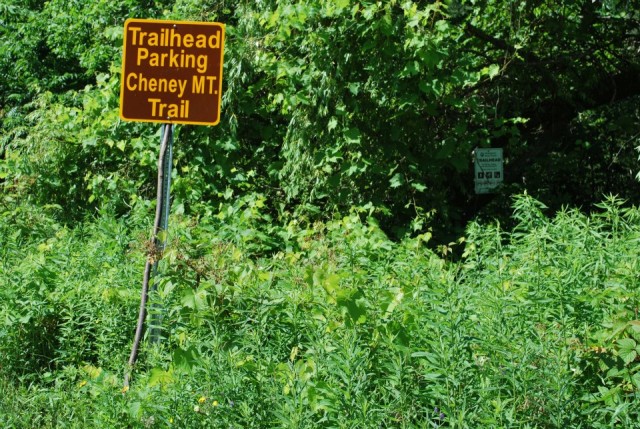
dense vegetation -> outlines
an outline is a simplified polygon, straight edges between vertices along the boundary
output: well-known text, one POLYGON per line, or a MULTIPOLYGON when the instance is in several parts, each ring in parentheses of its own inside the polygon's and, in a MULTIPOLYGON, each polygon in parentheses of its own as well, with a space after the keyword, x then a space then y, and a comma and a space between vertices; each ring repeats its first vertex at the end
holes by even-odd
POLYGON ((120 0, 3 0, 0 6, 0 426, 9 428, 98 427, 395 427, 640 428, 640 265, 640 225, 637 147, 640 143, 640 6, 636 0, 572 2, 472 0, 428 1, 308 0, 304 1, 120 0), (135 326, 142 269, 150 255, 148 240, 154 209, 158 126, 118 120, 122 27, 126 17, 216 21, 227 24, 222 121, 218 127, 177 126, 169 242, 148 308, 161 322, 162 342, 144 344, 129 387, 122 384, 135 326), (496 195, 474 196, 471 150, 491 146, 506 150, 505 184, 496 195))
POLYGON ((553 427, 572 428, 637 427, 640 416, 640 323, 636 315, 640 304, 638 246, 640 239, 640 211, 622 208, 613 197, 602 204, 600 212, 589 217, 572 210, 560 211, 551 221, 543 215, 540 203, 525 195, 515 200, 513 233, 498 225, 469 224, 463 262, 451 263, 426 248, 423 235, 394 244, 365 213, 354 212, 330 222, 303 227, 293 224, 279 231, 287 246, 271 256, 255 257, 257 206, 227 218, 198 221, 178 217, 173 225, 173 242, 157 292, 150 300, 162 309, 165 340, 158 346, 146 344, 129 391, 123 391, 122 377, 136 316, 140 271, 145 255, 135 238, 145 234, 145 211, 117 219, 105 213, 96 221, 69 229, 54 222, 46 209, 24 206, 14 217, 5 213, 0 221, 3 275, 0 279, 0 367, 1 371, 0 420, 4 427, 182 427, 553 427))
POLYGON ((638 202, 636 146, 640 145, 639 5, 637 0, 582 2, 509 1, 449 1, 445 2, 316 0, 239 2, 123 0, 112 2, 5 0, 0 8, 0 98, 2 129, 3 175, 41 204, 55 203, 65 207, 66 220, 77 220, 94 207, 110 205, 116 213, 125 214, 138 198, 153 199, 153 167, 158 144, 157 127, 117 121, 123 23, 127 17, 216 20, 227 24, 222 123, 217 127, 183 127, 178 130, 174 194, 176 209, 196 216, 231 200, 253 194, 263 196, 272 217, 285 221, 300 216, 324 220, 353 206, 373 205, 384 230, 399 239, 411 226, 426 227, 425 218, 434 217, 431 227, 452 233, 491 201, 488 213, 509 216, 509 195, 526 190, 555 210, 566 204, 591 210, 604 194, 613 193, 638 202), (497 198, 479 198, 473 194, 472 149, 484 146, 503 147, 507 158, 505 189, 497 198))

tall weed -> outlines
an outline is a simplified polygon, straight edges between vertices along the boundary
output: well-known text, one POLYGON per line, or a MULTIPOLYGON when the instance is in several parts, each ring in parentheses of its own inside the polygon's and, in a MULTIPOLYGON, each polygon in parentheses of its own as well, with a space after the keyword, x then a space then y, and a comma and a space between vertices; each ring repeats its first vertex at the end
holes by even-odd
POLYGON ((219 216, 197 220, 175 215, 167 249, 150 298, 151 312, 159 315, 162 342, 144 345, 130 390, 123 389, 121 376, 134 325, 140 272, 146 252, 143 244, 146 206, 139 206, 128 219, 115 219, 105 213, 72 229, 59 225, 45 210, 26 206, 19 209, 32 214, 20 219, 40 219, 33 234, 25 234, 19 219, 6 214, 1 218, 2 243, 0 376, 5 427, 23 427, 36 418, 40 427, 56 427, 75 416, 78 427, 237 427, 536 428, 637 427, 640 337, 637 247, 640 240, 639 211, 610 196, 590 217, 569 208, 548 219, 541 203, 524 194, 514 199, 514 230, 506 231, 498 224, 469 224, 464 241, 464 256, 460 262, 449 262, 425 247, 426 235, 393 243, 361 209, 327 223, 271 225, 266 236, 262 225, 269 223, 258 198, 240 201, 219 216))

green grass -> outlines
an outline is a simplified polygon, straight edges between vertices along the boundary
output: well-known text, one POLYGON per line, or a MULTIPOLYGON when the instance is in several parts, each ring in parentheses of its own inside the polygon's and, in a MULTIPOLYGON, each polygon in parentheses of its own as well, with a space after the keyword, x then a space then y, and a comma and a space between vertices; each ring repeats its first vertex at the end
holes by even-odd
POLYGON ((47 210, 24 206, 20 218, 6 212, 0 220, 0 424, 4 427, 88 427, 477 428, 572 428, 639 427, 640 350, 639 289, 640 212, 610 197, 590 217, 570 209, 545 218, 542 204, 525 195, 514 199, 514 230, 505 232, 498 224, 469 224, 463 243, 464 257, 453 262, 427 248, 423 236, 392 243, 371 219, 363 219, 357 212, 325 224, 273 226, 267 235, 257 213, 197 222, 176 216, 172 221, 171 240, 151 302, 161 315, 163 340, 159 346, 144 344, 130 389, 123 393, 122 377, 133 335, 144 256, 143 240, 148 229, 144 209, 118 220, 104 214, 71 230, 58 225, 47 210))

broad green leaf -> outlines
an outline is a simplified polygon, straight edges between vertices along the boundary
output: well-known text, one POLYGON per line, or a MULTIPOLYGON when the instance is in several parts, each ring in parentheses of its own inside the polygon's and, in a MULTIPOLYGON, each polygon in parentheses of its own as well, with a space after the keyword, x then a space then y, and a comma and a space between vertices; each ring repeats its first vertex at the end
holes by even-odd
POLYGON ((195 365, 199 362, 199 354, 194 347, 190 347, 185 350, 181 348, 176 348, 173 353, 172 363, 175 368, 188 372, 190 372, 195 365))
POLYGON ((635 360, 638 355, 638 351, 636 350, 637 346, 636 341, 630 338, 623 338, 616 341, 619 347, 618 352, 621 359, 627 364, 635 360))
POLYGON ((166 371, 160 368, 153 368, 150 372, 150 376, 148 382, 149 387, 158 386, 165 386, 169 384, 173 383, 174 380, 173 371, 170 370, 166 371))
POLYGON ((427 187, 420 183, 415 182, 411 183, 411 186, 419 192, 423 192, 425 191, 427 187))
POLYGON ((631 350, 635 349, 636 345, 636 341, 630 338, 623 338, 616 341, 621 351, 622 350, 631 350))
POLYGON ((352 323, 359 324, 366 322, 367 319, 366 314, 366 305, 367 301, 361 290, 353 291, 343 289, 338 294, 336 302, 338 306, 343 307, 346 311, 349 317, 347 320, 352 323))
POLYGON ((397 188, 401 186, 404 182, 403 176, 402 174, 398 172, 393 175, 389 182, 392 189, 393 188, 397 188))
POLYGON ((495 64, 493 64, 488 67, 488 75, 491 79, 498 75, 500 71, 500 69, 499 65, 495 64))
POLYGON ((186 289, 182 292, 181 296, 182 295, 181 303, 183 307, 194 309, 196 308, 196 299, 194 291, 191 289, 186 289))
POLYGON ((361 142, 361 133, 359 129, 357 128, 348 128, 350 129, 346 130, 344 134, 346 142, 351 145, 358 144, 361 142))

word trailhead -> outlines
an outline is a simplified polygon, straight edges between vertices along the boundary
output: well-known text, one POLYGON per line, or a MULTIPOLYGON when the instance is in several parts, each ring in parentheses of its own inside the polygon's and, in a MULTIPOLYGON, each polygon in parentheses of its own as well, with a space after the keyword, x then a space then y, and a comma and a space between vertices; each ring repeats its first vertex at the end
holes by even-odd
POLYGON ((219 23, 209 22, 192 22, 130 19, 125 22, 120 104, 120 115, 122 119, 135 121, 205 125, 216 125, 220 120, 220 108, 222 89, 222 73, 225 33, 225 26, 219 23))

